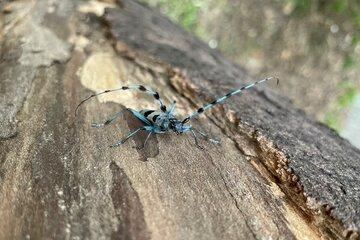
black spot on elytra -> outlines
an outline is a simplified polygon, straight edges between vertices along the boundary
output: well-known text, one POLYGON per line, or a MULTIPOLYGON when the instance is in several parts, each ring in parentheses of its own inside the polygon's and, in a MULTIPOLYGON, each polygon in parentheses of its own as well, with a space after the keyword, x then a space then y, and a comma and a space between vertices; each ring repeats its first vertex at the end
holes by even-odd
POLYGON ((126 86, 124 86, 123 85, 122 90, 126 90, 130 88, 126 86))
POLYGON ((140 91, 146 91, 146 88, 144 86, 140 85, 139 88, 140 91))
POLYGON ((157 91, 153 96, 154 96, 154 98, 158 100, 159 98, 160 100, 160 97, 157 91))
POLYGON ((144 113, 145 118, 146 117, 150 115, 150 114, 154 112, 154 110, 149 110, 145 112, 144 113))
POLYGON ((160 116, 158 115, 154 115, 152 119, 154 123, 155 121, 156 123, 156 119, 160 116))
POLYGON ((203 108, 199 108, 197 111, 199 113, 201 113, 205 110, 203 108))

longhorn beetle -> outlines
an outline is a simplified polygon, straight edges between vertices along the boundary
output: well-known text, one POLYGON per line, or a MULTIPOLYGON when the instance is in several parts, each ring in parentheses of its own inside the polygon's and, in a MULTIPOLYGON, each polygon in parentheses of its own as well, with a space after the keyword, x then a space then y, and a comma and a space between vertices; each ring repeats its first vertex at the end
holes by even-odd
POLYGON ((91 127, 99 128, 113 123, 117 118, 121 116, 124 110, 127 110, 143 123, 143 126, 131 132, 125 137, 123 139, 112 145, 109 147, 117 147, 125 143, 130 138, 140 131, 148 131, 148 134, 143 144, 139 149, 144 148, 148 140, 152 134, 164 133, 172 131, 178 134, 189 132, 193 135, 197 147, 203 149, 199 144, 196 132, 206 139, 216 144, 219 143, 219 140, 213 139, 206 134, 185 123, 201 114, 205 111, 212 108, 218 104, 222 103, 232 96, 240 93, 244 90, 250 89, 256 85, 272 79, 276 79, 278 85, 279 79, 274 77, 269 77, 234 90, 219 98, 210 103, 204 105, 182 120, 177 119, 174 115, 174 111, 176 103, 175 100, 168 111, 167 108, 160 97, 158 92, 152 90, 142 85, 134 85, 124 86, 120 88, 107 90, 99 93, 93 94, 81 101, 77 106, 75 112, 75 117, 80 106, 89 99, 106 93, 125 90, 134 90, 143 92, 153 96, 160 106, 160 110, 149 110, 147 109, 138 111, 128 108, 117 113, 102 123, 93 123, 91 127))

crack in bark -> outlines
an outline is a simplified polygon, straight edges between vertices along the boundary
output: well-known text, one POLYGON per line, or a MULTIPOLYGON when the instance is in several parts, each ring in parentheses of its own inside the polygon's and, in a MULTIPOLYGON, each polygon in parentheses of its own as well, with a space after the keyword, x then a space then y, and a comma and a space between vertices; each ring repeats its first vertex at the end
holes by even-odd
MULTIPOLYGON (((258 162, 266 170, 269 175, 275 179, 277 179, 280 181, 273 181, 282 191, 287 200, 294 203, 295 208, 303 215, 308 217, 311 212, 311 216, 315 216, 313 212, 306 206, 306 201, 302 184, 301 189, 297 189, 293 190, 283 185, 289 182, 283 181, 280 176, 274 174, 271 170, 265 163, 267 161, 262 155, 267 152, 263 152, 257 145, 252 146, 257 154, 256 159, 260 159, 258 162), (299 196, 300 198, 304 198, 302 204, 300 204, 293 199, 290 195, 292 192, 295 193, 295 196, 299 196), (283 183, 282 185, 278 182, 283 183)), ((226 131, 227 130, 232 131, 231 128, 224 127, 221 123, 217 122, 213 117, 209 116, 209 114, 205 114, 208 120, 213 124, 219 128, 224 135, 230 139, 234 143, 236 147, 244 156, 253 158, 254 156, 246 153, 246 150, 243 149, 233 137, 233 136, 226 131)), ((245 133, 240 130, 235 130, 235 132, 241 135, 246 138, 248 142, 255 141, 254 143, 261 144, 255 137, 251 138, 245 133)), ((183 92, 179 92, 175 85, 173 87, 178 93, 186 98, 190 104, 195 105, 191 98, 187 97, 183 92)), ((326 224, 322 224, 325 226, 321 226, 329 235, 334 237, 334 233, 333 230, 328 227, 325 227, 326 224)), ((224 183, 229 194, 233 197, 237 207, 239 211, 241 211, 232 193, 231 194, 223 178, 224 183)), ((290 168, 288 169, 292 172, 288 173, 296 177, 296 183, 300 184, 299 177, 293 173, 292 169, 290 168)), ((314 225, 310 223, 310 225, 314 226, 317 231, 319 226, 314 225)), ((222 112, 222 115, 225 115, 225 112, 222 112)), ((263 173, 259 172, 261 175, 263 173)), ((223 177, 220 172, 221 177, 223 177)), ((336 233, 335 234, 338 237, 336 233)))

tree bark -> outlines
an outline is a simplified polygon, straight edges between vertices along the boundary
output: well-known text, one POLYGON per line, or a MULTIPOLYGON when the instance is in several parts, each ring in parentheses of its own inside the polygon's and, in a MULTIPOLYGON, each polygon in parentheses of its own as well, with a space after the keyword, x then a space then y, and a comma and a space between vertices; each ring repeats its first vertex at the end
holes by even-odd
POLYGON ((274 239, 359 239, 360 213, 360 151, 327 127, 312 120, 278 93, 265 86, 251 90, 206 113, 191 124, 222 140, 220 145, 202 141, 205 151, 196 148, 191 135, 168 134, 152 136, 144 149, 132 148, 142 144, 147 134, 141 132, 118 149, 108 147, 142 124, 126 112, 115 124, 99 129, 91 128, 91 122, 100 122, 127 106, 138 110, 156 107, 152 99, 137 92, 108 94, 89 101, 80 108, 78 116, 74 116, 75 107, 85 97, 92 93, 138 82, 157 90, 167 103, 177 100, 177 115, 184 117, 206 102, 211 101, 232 89, 253 81, 242 68, 234 64, 171 22, 159 13, 135 1, 56 1, 35 0, 3 2, 0 20, 1 31, 0 94, 0 239, 274 239))

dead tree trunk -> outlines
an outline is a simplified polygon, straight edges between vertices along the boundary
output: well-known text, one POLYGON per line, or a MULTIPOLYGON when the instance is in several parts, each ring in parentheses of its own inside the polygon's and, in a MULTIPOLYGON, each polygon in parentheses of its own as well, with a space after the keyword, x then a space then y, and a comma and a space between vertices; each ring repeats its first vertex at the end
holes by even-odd
POLYGON ((358 239, 360 222, 360 151, 325 126, 308 118, 285 98, 266 87, 259 87, 209 112, 194 124, 222 140, 220 147, 203 141, 206 150, 197 149, 191 136, 170 134, 153 136, 144 150, 137 150, 131 146, 141 145, 146 133, 141 133, 119 148, 112 149, 108 147, 140 123, 126 113, 113 125, 99 129, 90 128, 91 122, 105 119, 125 106, 137 109, 154 108, 152 101, 137 93, 119 93, 94 99, 81 108, 78 117, 74 117, 75 108, 82 98, 94 92, 131 83, 140 83, 158 90, 167 103, 177 99, 179 116, 188 114, 201 104, 253 80, 240 68, 156 12, 134 1, 56 1, 34 0, 3 2, 0 23, 1 56, 0 71, 0 239, 265 239, 318 239, 322 238, 343 239, 358 239))

